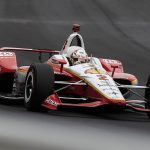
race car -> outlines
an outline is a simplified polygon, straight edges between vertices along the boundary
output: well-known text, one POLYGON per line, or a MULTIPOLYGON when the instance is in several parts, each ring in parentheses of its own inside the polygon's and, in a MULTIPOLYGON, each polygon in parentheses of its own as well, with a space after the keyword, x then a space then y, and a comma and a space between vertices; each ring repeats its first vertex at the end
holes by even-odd
POLYGON ((118 60, 98 58, 92 56, 88 56, 85 50, 84 42, 82 37, 79 33, 80 29, 80 25, 74 23, 73 28, 73 33, 68 37, 60 51, 45 49, 13 48, 15 47, 4 47, 0 48, 0 99, 13 101, 14 100, 24 100, 25 105, 26 109, 30 111, 57 110, 62 107, 89 108, 97 108, 99 109, 103 106, 109 106, 124 109, 130 109, 147 113, 147 114, 150 119, 150 76, 148 79, 146 86, 138 86, 138 80, 134 75, 126 73, 124 71, 122 63, 118 60), (30 53, 31 52, 35 53, 39 53, 39 63, 33 63, 28 66, 17 66, 17 62, 16 53, 18 51, 30 53), (50 56, 48 60, 44 62, 41 62, 41 55, 46 52, 50 56), (134 91, 131 89, 145 89, 145 97, 134 91), (140 97, 140 99, 134 100, 129 99, 131 93, 136 95, 140 97))

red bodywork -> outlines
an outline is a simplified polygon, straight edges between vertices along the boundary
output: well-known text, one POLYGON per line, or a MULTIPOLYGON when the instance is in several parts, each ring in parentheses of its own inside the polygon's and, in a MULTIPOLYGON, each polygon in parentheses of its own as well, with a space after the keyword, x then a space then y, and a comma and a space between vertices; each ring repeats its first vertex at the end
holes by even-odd
POLYGON ((8 72, 12 73, 10 72, 15 72, 17 68, 16 56, 15 53, 11 52, 1 52, 0 55, 0 73, 10 73, 8 72))

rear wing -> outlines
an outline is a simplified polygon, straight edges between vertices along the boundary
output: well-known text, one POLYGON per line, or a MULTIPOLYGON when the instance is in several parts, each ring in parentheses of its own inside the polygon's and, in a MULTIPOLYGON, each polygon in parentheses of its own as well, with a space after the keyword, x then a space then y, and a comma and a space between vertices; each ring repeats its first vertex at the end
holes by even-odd
POLYGON ((23 48, 9 47, 2 47, 1 46, 0 51, 17 51, 32 52, 38 52, 39 54, 39 59, 41 62, 42 53, 48 53, 50 58, 53 54, 59 54, 60 52, 61 51, 57 51, 48 49, 37 49, 23 48))
POLYGON ((59 54, 60 51, 58 51, 47 49, 35 49, 23 48, 9 47, 2 47, 1 49, 0 47, 0 51, 26 51, 30 52, 28 51, 33 52, 46 53, 50 53, 59 54))

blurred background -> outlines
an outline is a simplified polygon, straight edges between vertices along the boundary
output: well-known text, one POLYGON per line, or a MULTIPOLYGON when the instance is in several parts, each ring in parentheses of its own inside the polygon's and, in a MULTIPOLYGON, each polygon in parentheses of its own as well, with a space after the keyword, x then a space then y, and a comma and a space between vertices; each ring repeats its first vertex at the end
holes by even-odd
MULTIPOLYGON (((150 14, 150 0, 74 0, 0 0, 0 47, 6 46, 17 47, 36 48, 60 50, 65 40, 71 32, 72 24, 77 23, 81 25, 81 33, 84 39, 87 53, 97 57, 117 59, 123 62, 125 71, 137 75, 141 85, 145 85, 148 76, 150 72, 150 14)), ((21 105, 6 105, 2 104, 0 107, 0 149, 39 149, 43 150, 47 149, 58 150, 83 150, 112 149, 119 150, 134 149, 138 150, 143 149, 148 149, 150 145, 149 141, 150 137, 150 122, 145 114, 135 113, 130 112, 119 114, 98 114, 76 111, 57 111, 59 112, 51 111, 47 114, 26 112, 25 108, 21 105)), ((31 63, 35 59, 33 55, 24 53, 19 55, 18 60, 18 64, 23 63, 31 63)))

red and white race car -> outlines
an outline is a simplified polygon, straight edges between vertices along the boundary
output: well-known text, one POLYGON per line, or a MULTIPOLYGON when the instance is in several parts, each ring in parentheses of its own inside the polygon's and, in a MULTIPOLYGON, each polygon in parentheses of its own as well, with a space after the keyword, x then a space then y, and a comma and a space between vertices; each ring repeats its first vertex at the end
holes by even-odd
MULTIPOLYGON (((79 33, 80 26, 76 24, 73 27, 73 32, 68 38, 65 42, 61 50, 62 51, 45 50, 22 48, 4 47, 0 48, 0 99, 7 99, 14 100, 12 99, 24 100, 27 110, 34 111, 49 109, 57 110, 62 106, 79 108, 80 107, 100 108, 102 106, 114 106, 117 108, 130 109, 147 113, 150 118, 150 78, 149 78, 146 86, 138 86, 137 83, 138 83, 137 78, 133 75, 124 72, 123 66, 121 62, 117 60, 99 58, 86 56, 86 61, 73 64, 69 57, 71 57, 71 51, 80 49, 84 50, 80 54, 86 53, 85 51, 84 42, 82 37, 79 33), (46 62, 40 63, 34 63, 29 66, 17 66, 16 51, 22 51, 39 53, 39 60, 41 57, 42 53, 47 53, 52 55, 46 62), (132 88, 140 88, 145 89, 145 97, 143 97, 139 94, 133 91, 132 88), (140 100, 128 100, 130 93, 135 94, 140 97, 140 100)), ((76 51, 75 55, 80 57, 76 51)))

